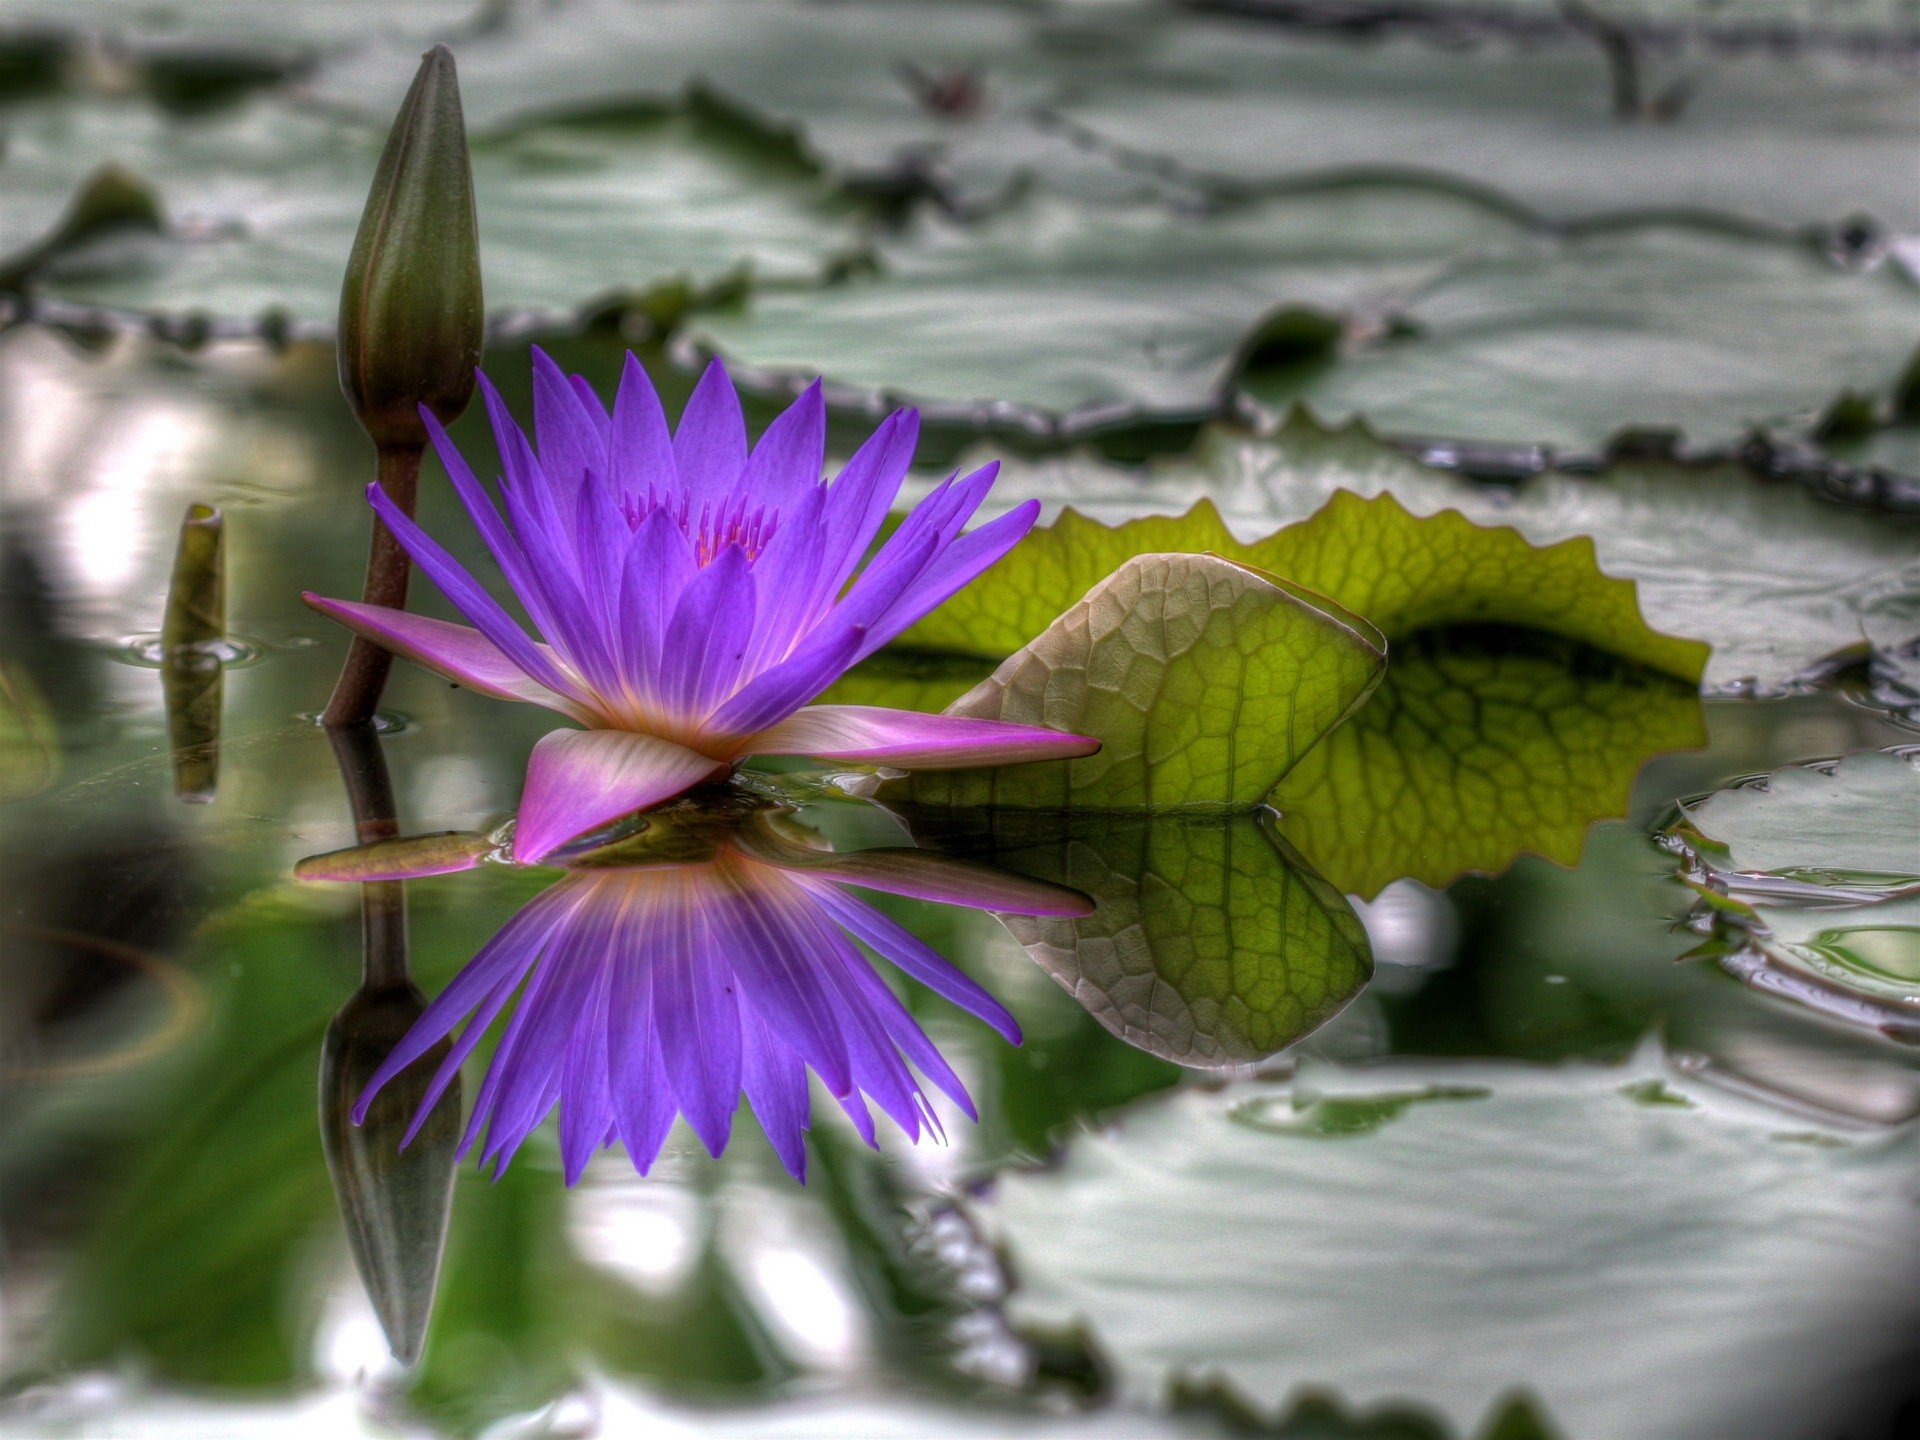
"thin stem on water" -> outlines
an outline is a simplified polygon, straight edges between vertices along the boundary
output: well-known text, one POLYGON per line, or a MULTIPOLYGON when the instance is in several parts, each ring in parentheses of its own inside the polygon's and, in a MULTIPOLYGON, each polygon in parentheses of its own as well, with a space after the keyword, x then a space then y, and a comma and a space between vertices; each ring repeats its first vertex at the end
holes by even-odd
MULTIPOLYGON (((330 729, 329 738, 344 781, 359 845, 395 837, 398 829, 392 785, 378 736, 370 722, 330 729)), ((409 983, 407 909, 404 881, 380 881, 362 884, 363 990, 376 991, 405 988, 409 983)))
MULTIPOLYGON (((392 662, 392 653, 356 635, 322 719, 329 731, 370 722, 381 698, 392 662)), ((406 606, 411 569, 410 560, 384 522, 375 515, 363 596, 364 602, 399 609, 406 606)), ((423 448, 416 444, 386 444, 378 448, 377 479, 383 490, 406 515, 414 515, 423 448)))

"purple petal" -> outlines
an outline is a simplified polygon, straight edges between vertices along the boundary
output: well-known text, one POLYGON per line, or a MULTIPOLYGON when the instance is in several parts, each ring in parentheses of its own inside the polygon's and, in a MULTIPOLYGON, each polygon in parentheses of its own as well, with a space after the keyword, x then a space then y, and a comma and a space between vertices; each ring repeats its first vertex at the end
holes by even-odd
POLYGON ((594 955, 587 958, 592 967, 591 987, 568 1040, 562 1063, 559 1135, 565 1184, 576 1184, 612 1122, 612 1105, 608 1085, 608 1014, 610 979, 605 936, 601 936, 594 955))
POLYGON ((655 387, 631 350, 626 355, 613 413, 611 449, 612 469, 624 495, 646 495, 650 490, 663 497, 673 494, 680 485, 668 423, 655 387))
POLYGON ((817 378, 794 402, 768 425, 746 463, 735 493, 750 507, 764 505, 778 512, 787 511, 822 480, 825 455, 826 415, 821 383, 817 378))
POLYGON ((549 653, 530 640, 493 597, 441 546, 397 507, 376 483, 368 488, 368 499, 399 542, 464 616, 520 669, 556 693, 576 699, 585 699, 578 687, 564 676, 549 653))
POLYGON ((355 1103, 352 1115, 355 1124, 362 1123, 373 1097, 388 1081, 424 1054, 457 1024, 461 1016, 489 997, 489 992, 504 983, 509 994, 531 965, 554 928, 564 917, 569 905, 556 886, 543 893, 510 918, 431 1003, 375 1071, 355 1103))
POLYGON ((883 847, 843 853, 808 851, 796 846, 782 850, 755 842, 747 851, 754 860, 812 879, 854 885, 865 889, 1004 914, 1082 917, 1093 913, 1094 903, 1080 892, 969 861, 912 848, 883 847))
POLYGON ((534 418, 540 464, 562 503, 570 502, 574 491, 589 469, 606 469, 604 444, 597 428, 565 374, 539 346, 532 347, 534 418))
POLYGON ((857 953, 846 960, 843 977, 884 1027, 890 1039, 929 1080, 958 1104, 971 1120, 978 1120, 977 1110, 963 1083, 889 986, 857 953))
POLYGON ((809 642, 786 660, 758 674, 709 718, 703 730, 718 737, 759 732, 807 703, 843 673, 864 642, 864 631, 856 626, 809 642))
POLYGON ((633 812, 665 800, 726 771, 728 765, 659 737, 624 731, 562 729, 543 737, 531 754, 514 843, 514 858, 522 863, 536 863, 569 840, 633 812))
POLYGON ((1039 727, 985 719, 853 705, 822 705, 806 707, 749 739, 748 751, 756 755, 802 755, 911 769, 953 769, 1072 758, 1096 753, 1102 745, 1098 740, 1039 727))
POLYGON ((996 563, 1030 531, 1040 511, 1039 501, 1029 501, 952 543, 907 587, 882 618, 872 622, 861 652, 861 659, 889 642, 996 563))
POLYGON ((806 1183, 805 1133, 809 1123, 809 1108, 804 1063, 774 1035, 750 1006, 741 1010, 743 1047, 742 1080, 744 1090, 765 1135, 784 1167, 798 1182, 806 1183))
POLYGON ((716 896, 707 913, 715 944, 731 957, 744 1001, 818 1073, 834 1095, 845 1095, 852 1086, 852 1074, 831 996, 823 986, 811 947, 812 933, 807 923, 808 896, 777 873, 757 868, 734 875, 727 889, 716 896))
POLYGON ((692 497, 696 511, 701 501, 718 501, 729 493, 740 477, 748 460, 746 429, 737 394, 721 360, 712 360, 688 401, 672 442, 681 491, 692 497))
MULTIPOLYGON (((484 695, 541 705, 588 724, 592 712, 531 677, 477 629, 382 606, 332 599, 303 591, 302 599, 312 608, 380 646, 484 695)), ((548 666, 558 670, 550 652, 535 646, 546 655, 548 666)))
POLYGON ((918 442, 919 411, 907 409, 893 413, 855 453, 830 487, 823 552, 831 559, 831 567, 824 567, 813 593, 808 596, 810 621, 841 594, 879 529, 909 469, 918 442))
POLYGON ((741 1087, 741 1022, 728 956, 710 941, 705 920, 694 906, 683 907, 675 930, 652 955, 654 1023, 670 1084, 689 1123, 712 1155, 718 1157, 728 1141, 741 1087))
POLYGON ((1020 1044, 1020 1028, 1012 1016, 992 995, 899 924, 866 903, 839 890, 834 884, 807 876, 794 877, 819 903, 824 910, 848 932, 921 984, 989 1024, 1011 1043, 1020 1044))
POLYGON ((656 696, 668 714, 694 723, 705 718, 733 691, 753 632, 757 592, 752 569, 743 549, 731 545, 710 564, 699 571, 682 594, 662 637, 656 696))

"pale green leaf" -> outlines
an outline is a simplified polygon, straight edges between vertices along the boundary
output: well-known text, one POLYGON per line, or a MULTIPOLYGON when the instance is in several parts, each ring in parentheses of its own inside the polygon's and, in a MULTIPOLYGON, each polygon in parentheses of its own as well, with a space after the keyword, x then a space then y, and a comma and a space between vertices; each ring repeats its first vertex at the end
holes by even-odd
POLYGON ((1236 539, 1211 501, 1201 501, 1182 517, 1147 517, 1110 527, 1069 510, 1049 527, 1034 530, 1001 564, 905 635, 908 645, 978 654, 1005 653, 1130 556, 1169 551, 1210 551, 1268 570, 1366 617, 1392 640, 1442 626, 1501 625, 1547 631, 1685 680, 1698 680, 1708 647, 1657 632, 1641 618, 1634 583, 1605 575, 1596 563, 1593 541, 1582 536, 1539 547, 1512 527, 1479 524, 1448 509, 1417 516, 1391 494, 1368 497, 1337 490, 1311 518, 1251 544, 1236 539))
POLYGON ((1113 1367, 1121 1393, 1151 1398, 1195 1371, 1217 1376, 1261 1412, 1281 1410, 1305 1375, 1361 1406, 1392 1397, 1470 1424, 1522 1376, 1566 1434, 1676 1440, 1821 1434, 1877 1385, 1904 1373, 1906 1317, 1920 1269, 1910 1242, 1914 1132, 1859 1136, 1729 1100, 1646 1055, 1623 1070, 1403 1062, 1353 1073, 1307 1071, 1291 1087, 1245 1081, 1216 1092, 1190 1090, 1138 1107, 1114 1130, 1077 1136, 1055 1167, 1007 1176, 972 1210, 1019 1280, 1007 1303, 1014 1323, 1031 1331, 1083 1326, 1113 1367), (1328 1104, 1391 1103, 1392 1113, 1355 1128, 1328 1104), (1649 1079, 1687 1106, 1644 1102, 1649 1079), (1726 1373, 1746 1377, 1733 1389, 1701 1382, 1726 1373))
MULTIPOLYGON (((1260 439, 1219 427, 1205 433, 1193 453, 1156 462, 1144 475, 1080 454, 1004 465, 992 503, 1010 506, 1030 497, 1081 508, 1106 521, 1184 508, 1213 496, 1234 536, 1257 536, 1311 516, 1339 491, 1392 496, 1416 515, 1455 510, 1482 524, 1510 526, 1539 546, 1588 536, 1601 572, 1635 584, 1643 614, 1654 629, 1711 643, 1705 682, 1719 692, 1777 694, 1869 639, 1888 646, 1920 635, 1920 523, 1898 516, 1863 513, 1822 499, 1796 483, 1760 480, 1734 464, 1690 465, 1664 459, 1622 458, 1597 475, 1539 474, 1512 487, 1483 485, 1417 464, 1356 425, 1329 429, 1298 412, 1273 436, 1260 439)), ((1100 544, 1100 564, 1115 543, 1082 521, 1074 521, 1066 554, 1100 544)), ((975 588, 1025 589, 1038 583, 1015 573, 1019 551, 975 588)), ((1168 521, 1136 521, 1155 546, 1166 543, 1168 521)), ((958 612, 952 603, 933 618, 937 627, 958 612)), ((1199 529, 1215 544, 1220 530, 1210 523, 1199 529)), ((1525 623, 1557 630, 1552 616, 1525 623)), ((1045 549, 1060 541, 1033 538, 1027 544, 1045 549)))
POLYGON ((1269 575, 1211 554, 1155 553, 1134 556, 1066 605, 988 679, 948 708, 950 713, 1039 725, 1101 739, 1103 750, 1086 758, 977 771, 919 773, 901 783, 917 803, 1075 809, 1244 811, 1253 808, 1299 757, 1367 695, 1385 663, 1384 645, 1370 625, 1269 575))
POLYGON ((1268 799, 1285 816, 1281 829, 1334 886, 1369 899, 1394 880, 1410 877, 1438 887, 1464 873, 1499 874, 1524 852, 1575 865, 1595 821, 1626 815, 1635 779, 1651 756, 1706 743, 1701 704, 1694 688, 1663 674, 1544 637, 1509 637, 1481 644, 1417 637, 1394 647, 1383 683, 1360 712, 1301 759, 1268 799))

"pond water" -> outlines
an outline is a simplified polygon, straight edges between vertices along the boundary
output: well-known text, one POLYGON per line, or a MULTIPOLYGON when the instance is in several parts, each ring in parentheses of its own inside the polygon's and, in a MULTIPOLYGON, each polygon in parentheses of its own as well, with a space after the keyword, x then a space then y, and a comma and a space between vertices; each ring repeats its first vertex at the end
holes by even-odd
MULTIPOLYGON (((1020 1048, 913 984, 902 992, 978 1100, 977 1125, 940 1100, 945 1144, 883 1133, 877 1155, 818 1104, 804 1190, 747 1122, 718 1162, 681 1126, 644 1180, 613 1150, 567 1189, 552 1128, 538 1130, 499 1180, 459 1166, 435 1298, 433 1215, 382 1232, 368 1276, 402 1330, 434 1306, 420 1366, 397 1366, 353 1260, 322 1142, 344 1143, 317 1081, 329 1026, 362 982, 404 963, 429 995, 557 873, 492 864, 408 882, 404 916, 373 901, 365 947, 357 886, 289 878, 297 860, 355 843, 350 791, 378 817, 381 767, 402 832, 488 832, 510 814, 539 720, 401 666, 377 736, 337 754, 313 720, 344 647, 296 590, 352 593, 361 561, 364 442, 339 404, 325 347, 216 346, 192 356, 125 336, 92 346, 31 326, 5 334, 5 664, 10 712, 0 857, 8 999, 0 1183, 8 1434, 34 1435, 647 1434, 812 1435, 1225 1434, 1263 1414, 1301 1435, 1561 1434, 1830 1435, 1900 1399, 1913 1321, 1915 1053, 1886 1034, 1895 997, 1841 1011, 1728 971, 1660 830, 1684 800, 1781 765, 1910 742, 1915 734, 1838 683, 1773 700, 1683 699, 1646 684, 1607 700, 1621 746, 1540 752, 1497 658, 1564 669, 1568 657, 1471 629, 1427 635, 1414 655, 1436 688, 1428 739, 1461 774, 1455 785, 1236 819, 974 819, 907 806, 895 815, 791 773, 753 782, 809 854, 922 844, 1090 895, 1091 917, 1023 918, 893 896, 886 910, 1005 1000, 1026 1033, 1020 1048), (191 503, 221 512, 229 599, 220 685, 154 667, 180 523, 191 503), (1500 724, 1448 728, 1448 695, 1474 688, 1500 724), (168 763, 183 732, 198 764, 168 763)), ((564 358, 610 384, 621 343, 579 340, 564 358)), ((500 350, 492 371, 524 385, 524 351, 500 350)), ((1875 963, 1909 981, 1901 940, 1875 963)), ((641 885, 605 868, 564 883, 641 885)))
MULTIPOLYGON (((1296 3, 1283 0, 5 0, 0 34, 0 1440, 710 1436, 794 1440, 1902 1440, 1920 1433, 1920 279, 1915 0, 1296 3), (341 395, 332 335, 346 259, 406 80, 432 41, 457 52, 486 300, 486 369, 523 422, 535 408, 534 344, 606 397, 632 348, 677 416, 711 358, 728 363, 756 436, 820 375, 831 473, 905 400, 924 418, 902 505, 991 460, 1002 466, 979 523, 1037 501, 1042 521, 1010 554, 820 697, 1095 733, 1100 756, 913 777, 770 758, 513 864, 532 750, 557 720, 399 663, 370 727, 320 726, 348 637, 300 598, 362 593, 374 454, 341 395), (457 1040, 401 1038, 436 996, 476 1021, 457 1040)), ((499 580, 438 464, 427 463, 419 518, 463 562, 499 580)), ((452 427, 483 480, 500 469, 481 405, 452 427)), ((447 597, 415 575, 412 610, 455 619, 447 597)))

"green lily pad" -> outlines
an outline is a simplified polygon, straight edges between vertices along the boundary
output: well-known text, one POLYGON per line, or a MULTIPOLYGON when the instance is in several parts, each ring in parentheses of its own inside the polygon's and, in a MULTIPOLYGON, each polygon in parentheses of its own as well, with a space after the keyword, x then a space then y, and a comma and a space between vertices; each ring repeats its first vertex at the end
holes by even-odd
MULTIPOLYGON (((15 114, 0 173, 12 198, 0 227, 0 255, 31 250, 67 209, 70 196, 96 166, 111 161, 151 186, 169 223, 159 233, 86 235, 39 258, 26 280, 63 300, 130 309, 251 319, 273 311, 324 328, 337 312, 341 276, 381 146, 383 129, 262 100, 214 116, 182 121, 139 103, 38 102, 15 114)), ((671 109, 536 126, 474 145, 473 159, 487 297, 491 311, 572 312, 677 279, 710 286, 742 270, 772 281, 812 280, 862 245, 865 213, 798 157, 744 130, 705 101, 693 100, 671 109)))
POLYGON ((1920 1038, 1920 764, 1911 750, 1857 752, 1838 761, 1792 766, 1682 806, 1682 818, 1669 828, 1666 840, 1688 862, 1685 877, 1702 897, 1696 911, 1710 938, 1701 951, 1752 985, 1848 1022, 1911 1041, 1920 1038))
MULTIPOLYGON (((1342 172, 1418 172, 1485 189, 1554 222, 1663 209, 1707 213, 1789 227, 1832 225, 1862 214, 1902 231, 1917 219, 1906 163, 1920 137, 1920 112, 1899 66, 1844 65, 1756 54, 1691 57, 1683 72, 1643 56, 1643 102, 1657 104, 1679 80, 1685 103, 1671 119, 1623 119, 1615 113, 1606 55, 1598 44, 1436 47, 1410 38, 1346 45, 1284 27, 1162 11, 1094 21, 1108 45, 1055 57, 1057 112, 1109 145, 1174 165, 1204 191, 1234 196, 1297 184, 1303 176, 1342 172)), ((1513 5, 1557 20, 1564 12, 1551 0, 1513 5)), ((1715 5, 1712 13, 1731 20, 1738 5, 1715 5)), ((1630 7, 1601 1, 1592 8, 1610 14, 1630 7)))
POLYGON ((1302 758, 1267 799, 1284 815, 1281 830, 1334 887, 1367 899, 1404 877, 1439 887, 1466 873, 1499 874, 1524 852, 1570 866, 1579 861, 1594 822, 1626 815, 1635 780, 1650 757, 1704 745, 1707 736, 1697 690, 1671 676, 1557 640, 1509 634, 1496 637, 1425 636, 1395 646, 1383 684, 1355 716, 1302 758))
MULTIPOLYGON (((1481 524, 1509 526, 1541 546, 1588 536, 1601 572, 1635 583, 1640 608, 1653 629, 1711 643, 1704 682, 1716 692, 1777 694, 1859 648, 1869 638, 1887 646, 1920 636, 1920 526, 1904 517, 1863 513, 1826 501, 1793 483, 1761 481, 1735 465, 1693 465, 1652 458, 1619 459, 1596 476, 1541 473, 1510 487, 1482 485, 1417 464, 1354 425, 1330 429, 1297 412, 1269 439, 1218 429, 1205 433, 1192 454, 1158 461, 1143 475, 1081 455, 1005 464, 992 503, 1009 506, 1032 496, 1116 521, 1154 511, 1177 511, 1211 495, 1236 535, 1263 534, 1313 515, 1338 491, 1391 496, 1418 515, 1454 510, 1481 524)), ((1139 530, 1108 531, 1063 517, 1064 553, 1079 554, 1103 535, 1152 535, 1148 548, 1162 548, 1177 531, 1168 520, 1136 520, 1139 530)), ((1024 587, 1018 553, 933 618, 939 626, 973 595, 1024 587)), ((1209 521, 1191 525, 1218 549, 1218 529, 1209 521)), ((1260 564, 1278 565, 1256 544, 1241 552, 1260 564)), ((960 627, 939 632, 940 642, 964 647, 960 627)), ((1039 531, 1028 546, 1062 545, 1039 531)), ((925 645, 934 638, 917 629, 910 638, 925 645)), ((1114 563, 1104 553, 1088 566, 1114 563)))
POLYGON ((1761 784, 1733 787, 1685 807, 1686 817, 1702 835, 1724 847, 1733 869, 1753 873, 1843 876, 1855 883, 1920 884, 1920 766, 1910 754, 1863 750, 1829 766, 1792 766, 1771 773, 1761 784))
POLYGON ((1416 515, 1391 492, 1370 497, 1339 489, 1310 518, 1250 544, 1236 540, 1215 506, 1203 500, 1181 517, 1147 517, 1109 527, 1069 509, 1049 527, 1035 530, 998 566, 906 634, 907 644, 974 655, 1008 651, 1068 605, 1101 576, 1132 556, 1173 551, 1210 551, 1277 574, 1371 620, 1391 641, 1440 627, 1500 625, 1549 632, 1691 682, 1699 680, 1708 646, 1657 632, 1641 618, 1634 583, 1601 572, 1591 540, 1581 536, 1539 546, 1513 527, 1479 524, 1450 509, 1416 515))
POLYGON ((292 7, 266 0, 22 0, 8 7, 7 21, 23 30, 51 31, 134 49, 160 47, 185 53, 219 54, 240 47, 314 55, 384 39, 416 47, 447 26, 473 19, 485 9, 484 0, 419 0, 399 12, 382 0, 309 0, 292 7))
POLYGON ((1260 402, 1277 407, 1302 398, 1331 420, 1363 415, 1379 431, 1478 442, 1537 444, 1577 451, 1600 450, 1625 430, 1671 430, 1702 449, 1725 448, 1759 427, 1810 427, 1838 393, 1889 397, 1913 353, 1920 328, 1920 289, 1888 265, 1864 274, 1836 267, 1807 244, 1754 237, 1707 226, 1645 225, 1489 256, 1438 282, 1397 314, 1401 328, 1350 350, 1342 364, 1306 373, 1294 368, 1244 372, 1240 382, 1260 402))
POLYGON ((1349 312, 1387 308, 1411 298, 1464 256, 1515 242, 1520 231, 1507 215, 1475 199, 1417 184, 1331 184, 1200 220, 1155 206, 1084 204, 1038 195, 967 224, 929 212, 879 250, 879 270, 806 295, 757 294, 694 318, 687 340, 761 370, 825 375, 841 384, 949 407, 1006 405, 1051 415, 1137 410, 1170 415, 1200 415, 1217 402, 1262 315, 1292 315, 1292 326, 1266 324, 1263 353, 1301 362, 1328 357, 1349 312))
POLYGON ((1073 918, 1002 915, 1001 921, 1034 961, 1116 1036, 1149 1053, 1181 1065, 1206 1068, 1247 1064, 1269 1057, 1316 1029, 1356 995, 1373 971, 1366 931, 1347 902, 1274 833, 1268 816, 1068 816, 1028 811, 912 811, 909 817, 917 836, 1002 868, 1078 890, 1096 902, 1093 914, 1073 918))
POLYGON ((1353 1073, 1309 1070, 1289 1087, 1245 1081, 1212 1093, 1189 1089, 1139 1107, 1113 1132, 1079 1135, 1052 1169, 1008 1175, 970 1211, 1018 1278, 1006 1309, 1029 1334, 1083 1327, 1113 1369, 1121 1393, 1150 1399, 1197 1372, 1218 1378, 1256 1409, 1272 1413, 1308 1378, 1363 1405, 1391 1395, 1466 1423, 1523 1375, 1567 1435, 1787 1437, 1831 1431, 1903 1369, 1919 1271, 1909 1242, 1916 1133, 1818 1133, 1824 1144, 1792 1143, 1781 1132, 1813 1133, 1804 1117, 1734 1103, 1644 1055, 1626 1070, 1403 1062, 1353 1073), (1395 1112, 1364 1126, 1328 1122, 1327 1104, 1390 1101, 1395 1112), (1645 1104, 1624 1092, 1652 1079, 1691 1105, 1645 1104), (1733 1392, 1701 1380, 1726 1373, 1747 1377, 1733 1392))
POLYGON ((917 773, 898 783, 901 795, 919 804, 1073 810, 1184 810, 1228 813, 1251 810, 1298 758, 1367 696, 1385 664, 1385 645, 1372 625, 1285 581, 1211 554, 1146 553, 1121 563, 1002 664, 993 675, 948 707, 948 713, 1040 725, 1101 740, 1100 753, 1078 759, 979 770, 917 773))

